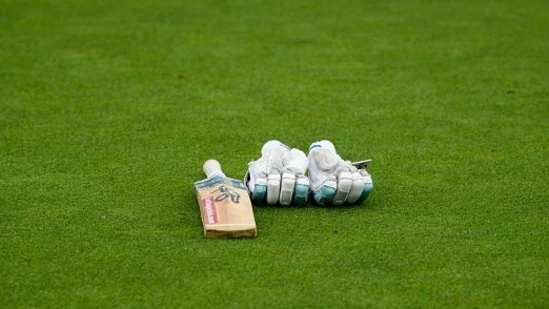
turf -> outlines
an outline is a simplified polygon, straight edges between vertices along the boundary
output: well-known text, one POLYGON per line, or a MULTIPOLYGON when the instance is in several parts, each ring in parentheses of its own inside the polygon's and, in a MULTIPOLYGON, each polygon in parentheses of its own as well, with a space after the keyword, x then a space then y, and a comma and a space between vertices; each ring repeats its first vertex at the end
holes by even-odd
POLYGON ((420 307, 427 308, 549 308, 549 123, 549 4, 544 0, 430 1, 212 1, 122 1, 0 0, 0 307, 7 308, 371 308, 420 307), (192 182, 202 179, 201 162, 211 157, 219 158, 227 174, 240 179, 248 161, 258 158, 261 145, 269 139, 276 139, 306 150, 312 141, 331 139, 342 156, 351 160, 371 158, 375 190, 364 205, 350 208, 292 208, 254 207, 260 235, 254 240, 210 241, 204 238, 192 182))

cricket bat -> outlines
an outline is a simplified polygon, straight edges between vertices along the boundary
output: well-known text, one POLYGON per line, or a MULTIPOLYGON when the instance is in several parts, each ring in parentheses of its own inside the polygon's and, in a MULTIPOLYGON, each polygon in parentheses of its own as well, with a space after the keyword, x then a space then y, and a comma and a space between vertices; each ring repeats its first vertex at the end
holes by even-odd
POLYGON ((209 239, 252 238, 257 235, 257 230, 251 201, 246 188, 242 181, 226 177, 222 170, 218 161, 211 159, 204 162, 203 169, 207 178, 203 180, 194 183, 197 193, 197 197, 200 208, 205 237, 209 239))

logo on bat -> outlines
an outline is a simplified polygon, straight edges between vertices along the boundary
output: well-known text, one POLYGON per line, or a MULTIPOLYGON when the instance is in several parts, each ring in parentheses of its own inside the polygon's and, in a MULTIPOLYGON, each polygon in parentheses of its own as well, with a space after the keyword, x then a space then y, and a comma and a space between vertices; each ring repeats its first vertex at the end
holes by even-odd
POLYGON ((218 188, 218 189, 211 192, 211 194, 215 194, 216 192, 220 193, 215 197, 215 201, 218 202, 224 201, 225 199, 230 198, 233 203, 237 203, 237 205, 240 201, 240 194, 230 187, 226 186, 227 185, 223 185, 218 188))

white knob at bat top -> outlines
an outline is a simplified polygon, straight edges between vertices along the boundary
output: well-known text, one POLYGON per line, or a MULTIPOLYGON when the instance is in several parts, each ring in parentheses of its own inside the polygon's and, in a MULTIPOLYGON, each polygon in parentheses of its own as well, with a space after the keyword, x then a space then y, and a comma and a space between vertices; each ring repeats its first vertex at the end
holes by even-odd
POLYGON ((217 160, 213 159, 209 159, 204 163, 203 168, 204 172, 208 178, 216 176, 226 177, 224 173, 222 172, 220 163, 217 160))

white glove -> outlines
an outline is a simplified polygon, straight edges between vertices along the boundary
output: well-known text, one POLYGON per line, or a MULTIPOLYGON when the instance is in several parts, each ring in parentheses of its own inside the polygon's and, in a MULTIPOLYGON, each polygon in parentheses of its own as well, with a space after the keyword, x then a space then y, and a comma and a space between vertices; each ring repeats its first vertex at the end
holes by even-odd
POLYGON ((325 141, 315 142, 310 146, 308 155, 309 163, 308 173, 310 178, 310 186, 312 190, 313 199, 317 204, 326 205, 358 204, 366 200, 373 188, 373 183, 370 174, 364 169, 359 169, 350 162, 342 159, 337 153, 334 146, 330 141, 324 140, 325 141))
POLYGON ((256 203, 266 203, 270 205, 274 205, 278 204, 283 205, 302 205, 306 203, 308 199, 309 189, 309 180, 305 174, 308 164, 308 160, 304 152, 298 149, 292 149, 278 141, 273 140, 266 143, 262 148, 262 154, 261 158, 248 164, 248 170, 245 177, 244 182, 247 186, 251 196, 252 201, 256 203))

